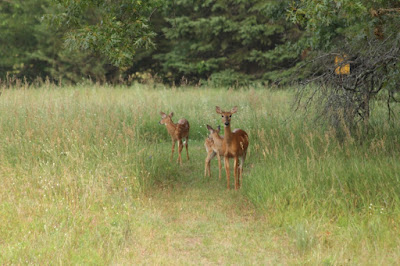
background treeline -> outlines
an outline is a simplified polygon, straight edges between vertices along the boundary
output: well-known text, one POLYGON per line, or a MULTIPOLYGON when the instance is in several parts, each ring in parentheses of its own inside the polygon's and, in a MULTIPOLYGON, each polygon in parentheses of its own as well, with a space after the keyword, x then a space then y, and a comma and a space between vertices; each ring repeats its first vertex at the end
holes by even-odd
MULTIPOLYGON (((111 83, 136 79, 145 80, 149 79, 172 84, 188 83, 221 86, 236 86, 247 85, 253 81, 280 84, 293 80, 299 81, 308 76, 335 72, 334 59, 336 55, 345 55, 352 68, 359 70, 351 81, 358 85, 361 71, 378 78, 390 80, 386 83, 397 83, 399 54, 399 47, 400 4, 397 0, 359 1, 344 0, 326 1, 312 0, 308 1, 270 0, 175 0, 171 1, 159 0, 140 1, 136 0, 86 0, 82 1, 70 0, 10 0, 0 2, 0 79, 15 77, 31 81, 38 78, 76 83, 86 79, 111 83), (373 62, 380 57, 385 58, 379 62, 373 62), (314 64, 302 64, 310 61, 314 64)), ((334 75, 329 78, 329 82, 335 79, 334 75)))
MULTIPOLYGON (((154 78, 159 81, 179 84, 184 81, 193 84, 210 82, 214 85, 245 85, 254 80, 271 81, 278 82, 288 76, 288 70, 298 62, 298 52, 286 49, 288 43, 297 41, 301 35, 299 27, 286 19, 289 1, 263 1, 259 0, 247 1, 230 0, 214 1, 163 1, 151 14, 151 28, 156 34, 152 41, 156 44, 150 48, 140 47, 130 62, 122 67, 117 67, 103 54, 97 51, 81 49, 69 49, 65 35, 71 30, 68 23, 55 24, 46 14, 61 14, 63 7, 50 0, 33 0, 29 1, 17 0, 0 2, 0 34, 1 38, 0 55, 0 78, 4 80, 6 76, 24 78, 30 81, 40 77, 44 80, 47 76, 52 80, 76 83, 88 78, 102 82, 118 82, 121 75, 125 80, 129 77, 140 79, 154 78)), ((102 15, 96 8, 89 12, 85 11, 85 19, 89 24, 98 20, 102 15)))

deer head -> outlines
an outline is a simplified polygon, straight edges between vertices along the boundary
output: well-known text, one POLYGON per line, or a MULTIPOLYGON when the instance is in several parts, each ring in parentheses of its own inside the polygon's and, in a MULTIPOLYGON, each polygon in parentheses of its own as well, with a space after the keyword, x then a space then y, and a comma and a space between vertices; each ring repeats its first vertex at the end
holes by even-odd
POLYGON ((223 112, 219 106, 216 106, 216 112, 222 116, 222 122, 224 123, 225 127, 228 127, 230 124, 230 122, 232 114, 236 113, 238 108, 236 107, 238 106, 233 107, 229 112, 224 111, 223 112))
POLYGON ((172 122, 172 120, 173 112, 172 112, 168 115, 163 112, 160 112, 161 118, 162 118, 159 122, 159 124, 164 125, 165 125, 172 122))
POLYGON ((218 126, 218 129, 213 129, 210 125, 206 125, 209 132, 210 132, 210 136, 215 135, 215 134, 219 135, 220 131, 220 126, 218 126))

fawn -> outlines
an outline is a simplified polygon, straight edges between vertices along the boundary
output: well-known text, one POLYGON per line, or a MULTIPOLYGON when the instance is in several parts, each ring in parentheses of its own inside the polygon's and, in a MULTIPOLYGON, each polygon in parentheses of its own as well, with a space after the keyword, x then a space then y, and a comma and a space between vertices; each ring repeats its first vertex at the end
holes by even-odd
POLYGON ((207 156, 205 160, 205 171, 204 175, 206 178, 207 174, 210 178, 211 176, 210 165, 210 161, 216 156, 217 156, 219 169, 219 179, 221 179, 221 161, 220 156, 222 155, 223 157, 222 145, 223 139, 219 134, 220 130, 220 126, 219 125, 217 130, 214 130, 211 126, 207 125, 207 128, 210 133, 204 144, 207 152, 207 156))
POLYGON ((190 126, 188 121, 187 120, 183 118, 179 120, 175 125, 172 120, 173 112, 172 112, 168 115, 163 112, 160 112, 161 118, 162 118, 159 123, 166 126, 168 132, 171 137, 172 141, 172 149, 171 156, 170 160, 172 161, 175 147, 175 144, 178 140, 178 153, 179 155, 177 161, 178 163, 182 164, 182 162, 181 153, 183 148, 183 144, 182 139, 186 138, 185 142, 185 145, 187 153, 187 158, 189 161, 188 144, 188 139, 190 126))
POLYGON ((238 111, 236 106, 231 109, 231 111, 222 111, 220 107, 216 106, 216 112, 222 116, 222 121, 224 124, 224 137, 222 143, 222 150, 224 158, 226 175, 227 177, 227 188, 230 189, 230 181, 229 162, 229 158, 234 158, 234 168, 235 188, 236 190, 240 188, 240 178, 242 178, 243 168, 243 164, 245 160, 249 143, 248 136, 246 132, 240 129, 231 130, 231 119, 232 115, 238 111), (240 160, 240 166, 239 163, 239 158, 240 160))

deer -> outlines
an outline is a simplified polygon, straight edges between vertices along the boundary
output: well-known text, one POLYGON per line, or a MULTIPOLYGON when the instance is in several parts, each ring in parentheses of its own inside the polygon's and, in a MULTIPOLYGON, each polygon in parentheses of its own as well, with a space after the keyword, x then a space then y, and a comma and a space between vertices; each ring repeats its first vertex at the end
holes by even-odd
POLYGON ((182 141, 185 137, 185 142, 184 144, 186 148, 187 156, 187 158, 189 161, 188 144, 189 131, 190 127, 189 122, 184 118, 180 119, 176 125, 172 120, 172 116, 175 114, 172 112, 168 115, 163 112, 160 112, 161 118, 162 118, 159 122, 159 124, 164 125, 165 125, 168 132, 171 137, 172 141, 172 148, 170 160, 171 161, 173 160, 173 156, 176 142, 178 142, 178 157, 177 162, 182 166, 182 162, 181 153, 183 149, 183 141, 182 141))
POLYGON ((230 189, 230 176, 229 159, 232 158, 234 159, 234 167, 235 189, 237 191, 240 187, 240 179, 242 178, 243 170, 243 164, 246 158, 248 146, 249 146, 249 139, 247 133, 243 130, 239 129, 231 130, 231 118, 233 114, 237 112, 237 106, 233 107, 230 111, 222 111, 220 107, 216 106, 216 112, 222 116, 222 121, 224 125, 224 137, 222 143, 222 152, 223 152, 225 168, 227 180, 227 188, 230 189), (240 165, 238 164, 240 159, 240 165))
POLYGON ((204 175, 206 178, 207 174, 210 178, 211 176, 210 165, 210 161, 216 156, 217 156, 219 169, 219 179, 221 179, 221 160, 220 156, 223 155, 222 146, 223 139, 224 138, 219 135, 220 131, 220 127, 219 125, 217 130, 214 130, 211 126, 207 125, 207 128, 210 134, 209 135, 206 139, 204 144, 207 152, 207 156, 205 160, 205 171, 204 175))

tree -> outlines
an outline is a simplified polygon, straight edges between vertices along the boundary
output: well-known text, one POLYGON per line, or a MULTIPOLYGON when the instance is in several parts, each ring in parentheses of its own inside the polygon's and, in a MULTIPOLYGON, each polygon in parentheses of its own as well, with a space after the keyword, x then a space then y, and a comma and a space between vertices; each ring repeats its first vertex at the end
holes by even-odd
MULTIPOLYGON (((45 14, 56 14, 62 11, 59 6, 51 4, 52 0, 41 0, 43 11, 40 15, 41 20, 39 24, 35 25, 34 30, 36 39, 39 41, 35 51, 30 55, 33 57, 46 63, 46 74, 54 80, 62 79, 74 83, 79 82, 85 79, 90 79, 101 82, 111 82, 117 78, 118 73, 118 69, 110 64, 105 56, 95 51, 87 50, 83 50, 66 49, 65 44, 64 36, 69 32, 70 28, 66 25, 60 25, 57 27, 45 19, 48 19, 45 14)), ((86 17, 90 20, 94 15, 90 13, 86 17)))
MULTIPOLYGON (((329 120, 336 126, 340 126, 339 120, 344 120, 345 124, 350 128, 354 127, 359 121, 363 121, 365 126, 365 132, 368 132, 371 108, 370 101, 377 96, 386 92, 386 97, 389 119, 393 116, 392 104, 399 101, 396 98, 398 91, 397 85, 400 80, 399 74, 400 68, 399 62, 400 58, 400 35, 397 30, 400 23, 400 2, 388 0, 372 1, 352 1, 348 0, 322 1, 315 0, 309 1, 300 0, 292 3, 290 19, 304 28, 305 32, 304 36, 298 44, 301 47, 310 49, 314 55, 308 63, 312 63, 310 81, 317 85, 316 90, 305 103, 309 103, 319 95, 321 114, 328 115, 329 120), (342 74, 338 70, 346 64, 350 64, 350 72, 342 74), (341 58, 342 62, 335 64, 334 57, 341 58)), ((303 100, 300 93, 299 102, 303 100)))
POLYGON ((275 79, 271 71, 285 70, 293 66, 298 56, 294 53, 289 53, 284 49, 278 49, 285 47, 288 41, 295 41, 298 35, 298 29, 285 20, 288 1, 236 0, 213 0, 205 1, 182 0, 165 2, 163 11, 168 25, 163 28, 163 32, 169 43, 168 52, 158 53, 154 57, 161 62, 165 75, 169 74, 175 82, 179 81, 182 77, 193 82, 210 79, 215 85, 245 85, 250 79, 269 80, 275 79))
POLYGON ((206 1, 182 0, 167 1, 159 0, 142 1, 132 0, 55 0, 58 11, 54 15, 48 14, 48 19, 56 25, 69 27, 65 37, 65 46, 73 50, 91 51, 105 56, 109 62, 123 70, 122 72, 126 75, 138 72, 148 71, 161 77, 166 81, 178 82, 182 79, 193 83, 208 79, 215 85, 245 85, 252 79, 272 81, 283 80, 289 76, 288 72, 284 71, 294 66, 298 58, 298 51, 288 49, 288 42, 295 41, 299 35, 299 29, 286 20, 286 9, 290 1, 265 0, 210 0, 206 1))
POLYGON ((105 56, 110 62, 116 66, 125 66, 130 65, 137 49, 144 47, 154 46, 153 39, 155 35, 150 26, 150 19, 159 3, 157 0, 140 1, 136 0, 55 0, 59 12, 52 14, 48 14, 48 19, 59 26, 66 25, 69 29, 65 37, 65 46, 72 50, 79 50, 96 52, 105 56))
POLYGON ((78 82, 85 78, 91 78, 95 80, 104 80, 106 75, 112 75, 117 70, 106 64, 105 58, 93 53, 77 51, 69 51, 63 48, 63 36, 67 29, 64 25, 57 28, 51 27, 43 21, 43 16, 47 13, 59 12, 55 7, 50 5, 51 0, 33 0, 29 1, 15 0, 15 1, 0 2, 0 44, 0 78, 3 79, 8 75, 17 78, 25 78, 29 82, 34 80, 39 77, 43 79, 47 77, 54 81, 58 81, 62 80, 72 82, 78 82))
POLYGON ((33 28, 38 22, 36 15, 40 13, 42 9, 39 0, 28 1, 16 0, 17 1, 3 2, 0 3, 0 58, 0 69, 1 77, 4 78, 7 74, 12 75, 19 75, 21 72, 28 76, 35 76, 43 70, 43 66, 38 62, 29 56, 34 50, 38 42, 34 35, 34 31, 33 28), (36 64, 36 68, 31 67, 36 64))

